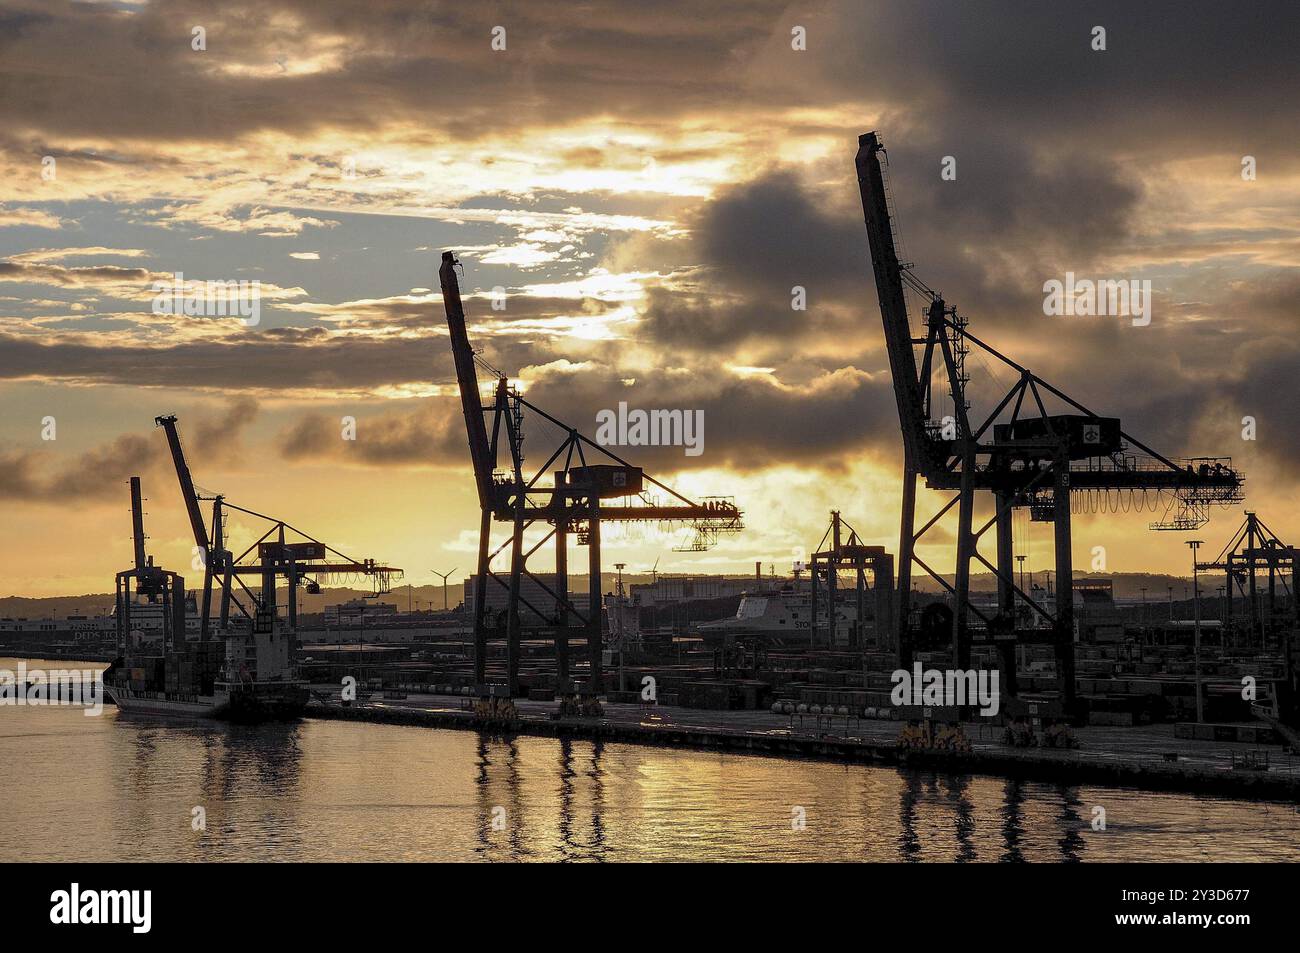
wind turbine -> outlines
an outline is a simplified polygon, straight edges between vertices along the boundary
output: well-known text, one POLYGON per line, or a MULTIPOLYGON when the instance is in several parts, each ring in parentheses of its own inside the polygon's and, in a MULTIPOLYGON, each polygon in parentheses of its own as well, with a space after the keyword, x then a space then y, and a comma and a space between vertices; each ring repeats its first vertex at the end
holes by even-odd
POLYGON ((430 570, 435 575, 441 577, 443 581, 444 597, 444 611, 448 610, 447 581, 450 575, 457 571, 455 567, 454 569, 446 573, 442 573, 436 570, 430 570))

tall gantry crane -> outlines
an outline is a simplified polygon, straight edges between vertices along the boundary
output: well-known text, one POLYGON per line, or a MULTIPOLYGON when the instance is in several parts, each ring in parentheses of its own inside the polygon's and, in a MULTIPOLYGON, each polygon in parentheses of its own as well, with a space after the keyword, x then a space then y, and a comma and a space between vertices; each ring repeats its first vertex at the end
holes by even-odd
POLYGON ((392 579, 402 576, 402 570, 377 563, 374 559, 355 560, 285 522, 228 502, 221 494, 201 494, 194 483, 177 428, 176 415, 155 417, 155 424, 164 428, 195 541, 195 548, 203 563, 204 579, 200 609, 200 640, 212 639, 210 620, 214 581, 220 578, 221 594, 219 630, 223 637, 229 626, 232 604, 256 632, 273 632, 278 615, 276 580, 283 576, 287 583, 287 624, 290 632, 296 631, 298 618, 297 588, 304 585, 309 592, 319 592, 321 583, 363 577, 370 581, 375 596, 390 591, 392 579), (266 531, 237 556, 227 547, 226 512, 234 511, 270 524, 266 531), (211 532, 204 523, 200 502, 212 501, 211 532), (244 581, 243 576, 261 577, 260 593, 253 591, 244 581), (233 589, 237 584, 247 600, 247 605, 233 589), (256 561, 245 562, 256 550, 256 561))
POLYGON ((1258 712, 1273 724, 1293 746, 1300 743, 1300 668, 1297 664, 1297 644, 1300 640, 1300 554, 1295 547, 1282 542, 1254 511, 1247 511, 1244 521, 1213 560, 1195 563, 1198 571, 1221 571, 1225 573, 1223 649, 1270 651, 1277 650, 1283 657, 1283 677, 1270 710, 1258 712), (1240 617, 1235 614, 1234 603, 1239 598, 1243 601, 1243 611, 1240 617))
POLYGON ((119 652, 123 654, 134 648, 132 610, 141 596, 151 604, 161 604, 160 622, 161 644, 164 650, 185 639, 185 579, 175 573, 156 566, 146 553, 141 482, 139 475, 129 479, 133 530, 133 568, 115 574, 115 628, 119 652))
POLYGON ((1226 576, 1225 629, 1240 643, 1239 647, 1266 650, 1276 647, 1285 653, 1290 665, 1290 653, 1287 647, 1290 634, 1300 630, 1300 602, 1297 598, 1300 569, 1296 548, 1282 542, 1253 511, 1247 511, 1243 522, 1214 560, 1196 563, 1199 571, 1223 571, 1226 576), (1244 602, 1244 617, 1235 619, 1233 603, 1238 597, 1244 602))
POLYGON ((598 694, 601 690, 601 527, 603 523, 652 522, 688 528, 694 536, 685 548, 695 551, 707 548, 720 536, 743 529, 742 514, 730 497, 709 497, 695 502, 524 398, 504 374, 476 355, 469 341, 454 253, 442 254, 440 281, 481 512, 476 584, 474 588, 474 678, 481 696, 490 694, 486 663, 490 627, 486 616, 486 594, 490 584, 506 589, 505 631, 506 653, 505 691, 510 698, 518 695, 521 634, 520 605, 549 622, 553 633, 559 691, 598 694), (560 442, 530 477, 524 470, 523 427, 525 411, 557 429, 560 442), (570 536, 589 549, 589 599, 585 611, 574 605, 568 594, 568 549, 570 536), (586 635, 590 675, 582 686, 571 685, 568 636, 575 630, 586 635), (554 540, 554 588, 528 569, 527 560, 554 540), (521 578, 530 578, 546 595, 547 605, 535 606, 521 593, 521 578), (494 550, 491 545, 493 520, 511 523, 510 536, 494 550), (495 380, 490 401, 484 404, 477 375, 480 366, 495 380), (509 546, 508 581, 492 569, 492 562, 509 546), (550 527, 543 537, 525 550, 524 534, 537 524, 550 527), (497 467, 502 441, 508 450, 508 470, 497 467), (662 491, 671 501, 656 499, 649 487, 662 491), (541 482, 555 464, 549 485, 541 482))
POLYGON ((954 600, 953 649, 955 667, 968 669, 974 615, 985 637, 1002 648, 1005 690, 1014 695, 1015 642, 1044 641, 1038 630, 1015 630, 1015 601, 1017 596, 1046 622, 1055 653, 1060 695, 1068 711, 1074 704, 1073 602, 1071 546, 1071 493, 1108 502, 1127 492, 1135 506, 1168 504, 1165 518, 1152 524, 1153 529, 1193 529, 1205 524, 1210 506, 1241 502, 1243 478, 1227 458, 1196 458, 1175 463, 1123 431, 1117 418, 1099 415, 969 332, 966 319, 899 260, 879 136, 874 131, 860 136, 856 167, 904 445, 903 501, 897 576, 900 664, 911 666, 909 607, 913 563, 948 589, 954 600), (1013 569, 1013 509, 1027 507, 1033 520, 1053 523, 1057 586, 1053 610, 1041 605, 1016 585, 1013 569), (1018 379, 981 422, 971 416, 965 360, 974 348, 1012 370, 1018 379), (951 585, 916 554, 917 543, 955 506, 957 510, 955 577, 951 585), (997 576, 998 611, 995 617, 971 603, 969 585, 972 558, 997 576), (916 531, 916 480, 920 476, 932 488, 956 494, 916 531), (978 528, 974 526, 976 490, 993 493, 995 514, 978 528), (919 335, 912 333, 905 293, 919 296, 926 324, 919 335), (978 542, 990 528, 996 531, 996 566, 978 551, 978 542), (935 377, 939 393, 950 395, 953 413, 942 420, 935 411, 935 377), (1050 414, 1045 401, 1054 401, 1062 410, 1050 414))

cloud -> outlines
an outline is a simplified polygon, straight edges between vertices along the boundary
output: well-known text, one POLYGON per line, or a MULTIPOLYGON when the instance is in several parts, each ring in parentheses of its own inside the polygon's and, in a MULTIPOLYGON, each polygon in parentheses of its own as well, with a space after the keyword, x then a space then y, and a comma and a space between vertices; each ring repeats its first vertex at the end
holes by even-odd
POLYGON ((63 220, 53 213, 41 209, 25 208, 7 208, 0 205, 0 228, 11 227, 32 227, 50 229, 60 229, 63 225, 63 220))
POLYGON ((296 462, 350 463, 374 466, 425 466, 467 461, 463 433, 463 423, 450 401, 439 400, 436 406, 427 406, 405 413, 384 413, 367 416, 353 416, 356 425, 346 428, 351 439, 344 439, 345 430, 341 416, 331 417, 317 413, 303 416, 281 433, 277 441, 284 459, 296 462))
MULTIPOLYGON (((125 485, 136 474, 151 482, 165 479, 172 460, 162 434, 132 432, 122 434, 73 456, 66 455, 59 440, 48 441, 41 449, 20 449, 0 451, 0 499, 17 502, 81 506, 125 496, 125 485)), ((220 410, 197 414, 192 431, 195 438, 195 450, 202 455, 229 452, 256 414, 256 402, 241 398, 232 402, 224 413, 220 410)), ((154 424, 150 421, 140 427, 152 431, 154 424)))

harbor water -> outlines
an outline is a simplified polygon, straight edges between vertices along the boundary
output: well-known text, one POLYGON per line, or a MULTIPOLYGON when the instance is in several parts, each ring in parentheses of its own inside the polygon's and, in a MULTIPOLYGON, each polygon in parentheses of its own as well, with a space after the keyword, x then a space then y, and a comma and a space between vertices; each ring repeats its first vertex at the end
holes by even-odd
MULTIPOLYGON (((838 861, 1284 861, 1300 853, 1300 813, 1296 806, 1106 788, 947 775, 903 769, 536 737, 498 738, 474 732, 334 721, 246 726, 125 714, 110 705, 96 718, 70 707, 0 706, 0 860, 230 861, 753 860, 838 861)), ((0 667, 14 670, 18 661, 0 659, 0 667)))

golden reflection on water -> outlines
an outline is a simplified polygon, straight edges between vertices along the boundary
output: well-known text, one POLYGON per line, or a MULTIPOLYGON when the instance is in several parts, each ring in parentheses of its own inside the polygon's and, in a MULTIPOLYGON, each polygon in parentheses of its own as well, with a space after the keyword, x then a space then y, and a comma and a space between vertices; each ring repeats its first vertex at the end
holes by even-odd
POLYGON ((572 861, 739 860, 1014 862, 1020 861, 1293 860, 1300 858, 1300 815, 1293 806, 848 765, 533 737, 500 738, 466 732, 322 721, 250 727, 125 715, 110 707, 97 719, 69 709, 0 709, 0 860, 487 860, 572 861), (194 807, 206 810, 206 831, 191 830, 194 807), (1096 806, 1106 809, 1106 831, 1091 828, 1096 806))

